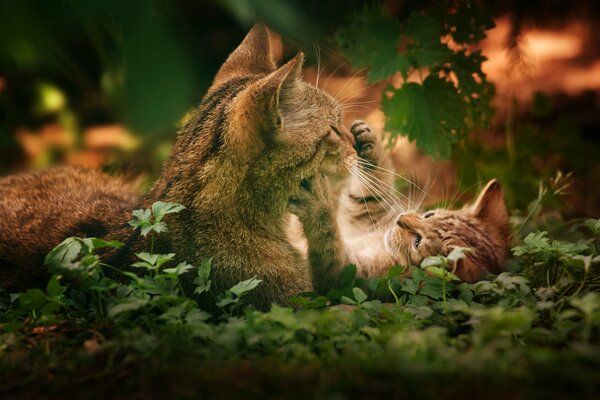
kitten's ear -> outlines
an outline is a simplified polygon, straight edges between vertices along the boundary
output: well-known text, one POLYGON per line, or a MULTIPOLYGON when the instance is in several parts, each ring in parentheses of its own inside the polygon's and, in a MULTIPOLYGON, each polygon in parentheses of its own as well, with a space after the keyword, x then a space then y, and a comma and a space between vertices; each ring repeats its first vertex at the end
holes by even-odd
POLYGON ((260 22, 254 25, 240 45, 231 53, 216 75, 213 84, 217 84, 222 83, 234 77, 259 74, 267 74, 275 71, 275 65, 272 58, 268 31, 265 25, 260 22))
POLYGON ((508 216, 501 185, 496 179, 492 179, 485 187, 480 194, 477 200, 472 206, 473 214, 479 219, 493 224, 497 226, 503 226, 507 224, 508 216))

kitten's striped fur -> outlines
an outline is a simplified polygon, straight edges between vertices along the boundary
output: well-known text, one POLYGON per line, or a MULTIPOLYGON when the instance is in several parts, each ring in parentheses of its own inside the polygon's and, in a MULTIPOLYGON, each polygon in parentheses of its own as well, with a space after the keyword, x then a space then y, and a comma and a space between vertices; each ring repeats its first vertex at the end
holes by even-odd
POLYGON ((348 263, 356 264, 360 277, 382 276, 392 265, 418 265, 426 257, 432 255, 448 255, 455 247, 468 247, 473 251, 467 253, 467 257, 453 266, 454 272, 465 281, 472 282, 478 280, 482 272, 500 273, 504 267, 505 253, 509 235, 507 212, 499 182, 495 180, 489 182, 474 203, 457 210, 440 209, 421 213, 416 211, 400 212, 396 206, 403 201, 396 197, 393 187, 394 175, 388 172, 391 168, 389 157, 382 148, 380 139, 363 121, 356 121, 350 128, 356 140, 355 147, 361 161, 353 168, 359 168, 341 189, 332 190, 326 178, 313 178, 311 189, 302 195, 304 209, 298 213, 313 229, 316 225, 309 216, 318 216, 323 221, 334 221, 329 225, 321 224, 320 236, 327 239, 316 243, 328 243, 324 249, 311 249, 314 254, 328 254, 328 261, 320 265, 329 265, 327 285, 321 289, 326 290, 331 287, 342 268, 348 263), (331 243, 338 243, 337 248, 331 248, 331 243), (324 215, 336 216, 328 219, 324 215))

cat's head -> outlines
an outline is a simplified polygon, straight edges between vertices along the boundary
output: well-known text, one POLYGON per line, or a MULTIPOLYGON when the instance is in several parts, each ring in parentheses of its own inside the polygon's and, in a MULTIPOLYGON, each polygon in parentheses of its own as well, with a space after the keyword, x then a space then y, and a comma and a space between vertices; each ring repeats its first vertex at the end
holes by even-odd
POLYGON ((203 161, 210 160, 222 165, 224 161, 236 171, 244 171, 244 179, 250 185, 271 181, 274 188, 285 179, 297 187, 302 179, 319 174, 343 177, 347 172, 346 166, 356 158, 352 143, 354 139, 341 122, 341 107, 333 97, 302 79, 303 53, 299 53, 278 69, 272 59, 268 31, 264 25, 256 24, 241 43, 230 55, 218 72, 192 124, 200 133, 192 136, 191 140, 202 141, 203 161))
POLYGON ((498 274, 503 266, 509 231, 508 226, 508 216, 500 183, 496 180, 492 180, 484 188, 474 203, 457 210, 438 209, 419 214, 414 212, 400 214, 391 228, 385 233, 385 247, 398 263, 417 265, 427 256, 436 255, 447 255, 456 247, 467 247, 471 249, 466 258, 459 260, 456 266, 455 273, 465 281, 476 281, 484 270, 498 274))

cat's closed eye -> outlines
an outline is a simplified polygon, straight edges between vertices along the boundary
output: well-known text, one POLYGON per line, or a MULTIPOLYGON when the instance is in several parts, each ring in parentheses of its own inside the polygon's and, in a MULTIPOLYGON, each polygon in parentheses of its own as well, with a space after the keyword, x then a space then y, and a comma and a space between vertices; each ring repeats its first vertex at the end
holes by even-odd
POLYGON ((435 215, 435 211, 429 211, 425 213, 424 213, 422 217, 422 218, 426 219, 427 218, 433 217, 431 216, 435 215))

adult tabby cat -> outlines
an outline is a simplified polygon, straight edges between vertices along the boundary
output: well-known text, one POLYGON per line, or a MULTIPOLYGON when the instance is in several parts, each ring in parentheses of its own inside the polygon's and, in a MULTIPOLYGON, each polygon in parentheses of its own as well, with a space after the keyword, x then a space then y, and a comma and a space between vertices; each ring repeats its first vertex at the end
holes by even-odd
POLYGON ((73 168, 62 168, 4 178, 0 182, 0 284, 10 292, 41 284, 48 278, 43 262, 44 255, 66 237, 88 235, 120 240, 126 244, 119 251, 104 255, 108 262, 121 266, 129 265, 135 252, 149 249, 145 239, 126 225, 134 208, 147 208, 157 200, 182 203, 187 209, 168 218, 169 232, 161 234, 156 249, 161 252, 175 252, 178 259, 197 265, 208 257, 213 257, 213 280, 217 291, 254 276, 262 280, 258 289, 251 292, 250 301, 259 308, 268 308, 272 302, 285 304, 290 296, 313 289, 307 261, 287 240, 285 231, 289 216, 288 201, 307 177, 324 174, 334 181, 344 178, 347 173, 346 165, 356 158, 352 136, 341 123, 340 106, 331 96, 302 80, 303 53, 277 69, 272 60, 267 29, 261 24, 254 26, 239 47, 225 61, 192 118, 182 129, 160 177, 146 196, 139 200, 133 190, 123 183, 96 172, 73 168))
POLYGON ((363 121, 355 121, 351 128, 359 158, 353 177, 341 186, 323 176, 315 176, 309 182, 293 201, 294 211, 302 222, 308 240, 308 251, 316 286, 322 292, 334 285, 341 269, 349 263, 356 264, 360 277, 381 276, 394 264, 407 265, 418 265, 426 257, 432 255, 447 255, 456 247, 467 247, 472 250, 465 259, 460 260, 453 267, 456 274, 465 281, 472 282, 478 280, 482 272, 500 273, 503 269, 509 233, 507 212, 500 184, 497 180, 490 181, 481 192, 475 202, 458 210, 439 209, 421 213, 414 211, 398 213, 393 211, 396 203, 389 156, 382 148, 380 138, 363 121))

